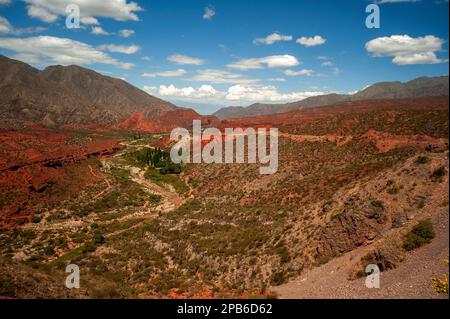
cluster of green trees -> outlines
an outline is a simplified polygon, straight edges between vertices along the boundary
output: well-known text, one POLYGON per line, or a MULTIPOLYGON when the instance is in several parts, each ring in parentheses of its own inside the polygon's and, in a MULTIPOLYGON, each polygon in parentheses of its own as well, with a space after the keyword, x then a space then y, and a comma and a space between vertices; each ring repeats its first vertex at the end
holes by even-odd
POLYGON ((137 161, 143 165, 149 166, 154 168, 158 168, 161 174, 181 174, 181 168, 180 164, 176 164, 171 161, 170 157, 170 153, 157 147, 158 148, 144 148, 141 150, 136 152, 135 157, 137 161))

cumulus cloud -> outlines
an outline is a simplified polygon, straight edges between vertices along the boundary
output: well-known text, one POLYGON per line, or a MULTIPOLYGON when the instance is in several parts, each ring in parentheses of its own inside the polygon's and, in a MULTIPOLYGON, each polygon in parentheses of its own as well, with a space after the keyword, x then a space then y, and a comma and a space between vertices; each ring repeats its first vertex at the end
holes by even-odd
POLYGON ((187 73, 187 71, 183 69, 179 69, 175 70, 170 70, 161 72, 153 73, 143 73, 142 76, 145 77, 149 78, 164 77, 178 77, 183 75, 187 73))
POLYGON ((290 35, 282 35, 277 33, 273 33, 264 38, 258 38, 253 41, 254 44, 261 44, 270 45, 276 42, 283 41, 290 41, 294 38, 290 35))
POLYGON ((304 69, 296 71, 294 71, 289 69, 284 71, 284 74, 288 76, 305 76, 310 77, 321 76, 323 75, 314 71, 315 70, 304 69))
POLYGON ((255 58, 243 59, 231 64, 226 65, 229 67, 243 70, 254 69, 261 69, 265 66, 269 68, 286 67, 291 67, 299 65, 300 63, 294 56, 288 55, 275 55, 261 58, 255 58))
POLYGON ((81 17, 80 19, 83 24, 94 25, 98 25, 100 24, 98 20, 96 18, 92 17, 81 17))
POLYGON ((216 13, 214 8, 212 7, 205 7, 204 10, 203 19, 207 20, 211 20, 213 16, 215 16, 216 13))
POLYGON ((324 44, 326 41, 326 39, 319 35, 317 35, 313 37, 302 37, 296 40, 297 43, 303 45, 307 47, 315 46, 324 44))
POLYGON ((445 42, 444 40, 432 35, 414 38, 407 35, 393 35, 388 37, 380 37, 367 42, 365 46, 366 50, 374 57, 393 57, 392 63, 399 65, 424 64, 435 64, 447 62, 436 57, 436 51, 442 51, 442 46, 445 42))
POLYGON ((58 18, 58 16, 45 9, 41 7, 35 6, 31 5, 33 6, 28 6, 27 10, 28 16, 29 16, 33 18, 37 18, 42 21, 49 23, 51 23, 55 22, 58 18))
POLYGON ((136 31, 128 29, 124 29, 119 31, 119 36, 123 37, 124 38, 128 38, 134 35, 136 31))
POLYGON ((172 62, 181 65, 202 65, 206 62, 205 61, 201 59, 188 56, 186 55, 176 54, 168 57, 167 59, 172 62))
MULTIPOLYGON (((139 17, 135 14, 143 10, 136 2, 125 0, 92 0, 88 1, 84 0, 71 0, 69 4, 74 4, 79 6, 82 18, 92 18, 96 17, 109 18, 119 21, 138 21, 139 17)), ((30 17, 37 18, 45 22, 53 22, 57 20, 59 16, 66 16, 65 10, 69 2, 65 0, 22 0, 27 3, 28 14, 30 17)))
POLYGON ((103 29, 103 28, 99 26, 95 26, 91 28, 91 33, 95 35, 110 35, 112 34, 108 32, 103 29))
POLYGON ((202 82, 206 82, 218 84, 251 84, 259 82, 257 79, 251 79, 243 76, 243 75, 231 72, 215 69, 206 69, 204 70, 198 70, 196 74, 188 80, 193 81, 202 82))
POLYGON ((232 101, 249 102, 289 102, 302 100, 312 96, 323 95, 323 92, 300 92, 280 93, 275 86, 250 86, 236 85, 229 88, 225 99, 232 101))
POLYGON ((98 47, 100 50, 112 52, 117 53, 128 54, 128 55, 137 53, 140 49, 140 47, 136 45, 125 46, 123 45, 106 44, 98 47))
POLYGON ((1 16, 0 17, 0 34, 7 34, 12 33, 13 29, 13 28, 9 21, 5 18, 1 16))
POLYGON ((0 0, 0 5, 9 5, 11 2, 11 0, 0 0))
POLYGON ((74 64, 79 65, 88 65, 98 63, 112 65, 125 69, 133 68, 135 64, 121 62, 100 51, 85 43, 66 38, 61 38, 49 36, 37 36, 26 38, 0 38, 0 48, 6 49, 16 52, 16 57, 28 58, 25 62, 47 65, 53 64, 68 65, 74 64))
POLYGON ((322 92, 299 92, 281 93, 275 86, 245 85, 238 84, 230 87, 225 91, 216 90, 212 85, 203 85, 198 88, 188 87, 178 88, 173 85, 155 87, 145 86, 143 89, 150 94, 159 96, 169 100, 180 101, 185 101, 201 103, 213 103, 223 105, 233 102, 242 105, 256 102, 273 103, 281 103, 297 101, 310 97, 325 94, 322 92))

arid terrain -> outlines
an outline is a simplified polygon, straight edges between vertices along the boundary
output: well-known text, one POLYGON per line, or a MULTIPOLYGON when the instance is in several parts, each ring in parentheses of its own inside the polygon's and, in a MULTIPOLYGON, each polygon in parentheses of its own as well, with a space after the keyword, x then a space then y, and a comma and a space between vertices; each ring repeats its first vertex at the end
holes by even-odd
POLYGON ((277 174, 261 176, 256 164, 182 164, 181 174, 162 174, 142 161, 139 154, 149 148, 168 148, 168 134, 139 133, 111 128, 99 130, 51 129, 37 126, 19 130, 1 132, 1 173, 0 296, 16 298, 64 298, 68 297, 121 298, 223 298, 230 297, 331 298, 414 297, 440 298, 432 287, 431 275, 447 271, 441 261, 448 257, 448 97, 395 100, 359 102, 277 116, 234 121, 222 122, 223 127, 250 126, 274 126, 279 128, 279 168, 277 174), (436 237, 429 243, 411 252, 403 248, 406 233, 420 221, 432 217, 436 237), (380 290, 368 290, 359 274, 364 270, 364 263, 371 254, 375 256, 375 263, 385 266, 380 290), (65 266, 72 263, 81 268, 81 290, 69 290, 64 287, 65 266))
POLYGON ((442 298, 433 284, 448 271, 448 221, 449 195, 448 96, 435 96, 448 81, 448 77, 415 81, 390 88, 385 84, 364 90, 370 96, 396 91, 395 95, 382 98, 348 100, 281 113, 220 120, 214 116, 202 116, 191 109, 181 108, 151 96, 128 84, 79 67, 52 67, 39 71, 20 62, 0 57, 0 68, 12 76, 2 78, 0 102, 0 187, 0 297, 11 298, 371 298, 442 298), (194 120, 201 120, 203 127, 234 128, 279 128, 279 166, 276 174, 260 175, 259 164, 174 164, 170 158, 170 130, 179 126, 190 129, 194 120), (376 264, 381 272, 381 289, 367 289, 364 284, 366 265, 376 264), (66 268, 68 264, 76 264, 81 272, 80 290, 65 288, 66 268), (71 104, 68 108, 59 94, 66 91, 71 104), (419 83, 427 83, 423 96, 417 96, 419 83))

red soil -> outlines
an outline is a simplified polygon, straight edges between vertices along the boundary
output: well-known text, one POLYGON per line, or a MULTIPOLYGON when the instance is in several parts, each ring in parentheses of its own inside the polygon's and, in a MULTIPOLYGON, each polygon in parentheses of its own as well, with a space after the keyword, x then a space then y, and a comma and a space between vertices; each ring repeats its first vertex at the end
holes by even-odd
POLYGON ((380 152, 384 153, 396 148, 403 147, 413 147, 425 149, 425 148, 440 149, 444 150, 448 149, 448 140, 441 138, 435 138, 425 135, 415 135, 409 136, 399 135, 395 135, 385 132, 379 132, 375 130, 370 130, 363 136, 375 142, 376 146, 380 152))
MULTIPOLYGON (((394 111, 397 109, 402 109, 406 108, 413 109, 439 109, 448 108, 448 97, 422 97, 424 98, 406 99, 396 99, 376 100, 349 102, 338 104, 331 106, 321 107, 279 114, 266 115, 246 118, 224 120, 221 124, 221 128, 242 127, 274 127, 272 126, 282 127, 288 125, 308 122, 322 118, 351 113, 355 114, 378 110, 394 111)), ((345 124, 351 127, 354 123, 349 122, 345 124)))
POLYGON ((36 208, 62 199, 63 194, 74 194, 101 177, 96 178, 88 172, 88 167, 84 164, 85 160, 94 157, 108 156, 122 148, 117 139, 109 139, 94 135, 87 137, 80 137, 75 135, 45 130, 21 131, 0 131, 0 187, 3 191, 0 195, 0 225, 7 226, 14 224, 17 219, 26 219, 36 212, 36 208))
POLYGON ((117 128, 122 130, 143 131, 154 133, 168 132, 175 128, 180 127, 190 129, 192 125, 193 120, 201 120, 204 127, 219 125, 220 121, 214 116, 202 116, 191 109, 177 109, 168 111, 156 116, 153 113, 151 121, 145 112, 139 112, 135 113, 130 117, 118 125, 117 128))

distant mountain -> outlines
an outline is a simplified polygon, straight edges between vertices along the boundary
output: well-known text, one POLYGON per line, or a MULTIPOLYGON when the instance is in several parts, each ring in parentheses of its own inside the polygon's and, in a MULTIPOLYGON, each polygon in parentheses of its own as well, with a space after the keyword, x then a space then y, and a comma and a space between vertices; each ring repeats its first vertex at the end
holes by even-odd
POLYGON ((372 85, 353 95, 349 95, 331 94, 311 97, 297 102, 282 104, 253 104, 247 107, 233 106, 222 108, 213 114, 220 119, 224 119, 246 117, 251 117, 261 115, 276 114, 289 112, 303 109, 336 104, 343 102, 347 102, 378 99, 395 99, 412 98, 430 96, 448 96, 449 88, 449 79, 447 75, 440 77, 422 77, 405 83, 397 82, 383 82, 372 85))
MULTIPOLYGON (((143 122, 149 127, 159 130, 165 130, 164 118, 168 120, 168 127, 185 124, 184 115, 188 115, 188 120, 195 118, 202 119, 194 110, 178 108, 172 104, 152 96, 122 80, 102 75, 94 71, 77 66, 51 66, 41 71, 21 62, 0 55, 0 127, 7 128, 23 127, 25 123, 33 123, 49 127, 88 125, 111 126, 120 127, 123 122, 139 114, 141 127, 143 122), (158 124, 149 125, 154 122, 158 124)), ((126 129, 134 129, 129 124, 126 129)))

